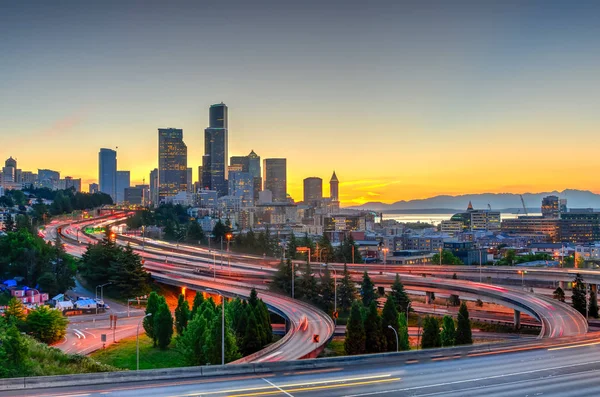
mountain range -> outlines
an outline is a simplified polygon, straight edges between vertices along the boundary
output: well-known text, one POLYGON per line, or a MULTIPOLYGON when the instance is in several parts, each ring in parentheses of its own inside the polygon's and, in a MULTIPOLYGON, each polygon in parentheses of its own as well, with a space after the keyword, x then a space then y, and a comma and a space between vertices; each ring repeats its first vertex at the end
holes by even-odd
MULTIPOLYGON (((427 212, 446 212, 450 210, 466 210, 470 201, 475 209, 486 209, 490 207, 495 210, 522 210, 522 205, 520 195, 511 193, 483 193, 481 194, 468 194, 456 196, 441 195, 425 199, 420 199, 405 201, 400 201, 390 204, 379 202, 369 202, 359 206, 353 206, 352 209, 370 210, 389 213, 413 212, 423 210, 427 212)), ((568 189, 561 192, 556 191, 535 193, 526 193, 522 195, 529 212, 540 212, 542 198, 551 195, 557 196, 561 199, 567 199, 567 208, 600 208, 600 194, 596 194, 590 191, 568 189)))

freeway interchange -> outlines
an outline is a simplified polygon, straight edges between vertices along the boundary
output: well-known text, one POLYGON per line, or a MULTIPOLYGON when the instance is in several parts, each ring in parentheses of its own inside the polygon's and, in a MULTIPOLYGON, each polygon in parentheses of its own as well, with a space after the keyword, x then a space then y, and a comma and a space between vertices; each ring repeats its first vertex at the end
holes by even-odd
MULTIPOLYGON (((541 323, 540 339, 533 345, 527 341, 511 342, 507 348, 478 354, 456 355, 432 354, 411 361, 391 355, 380 362, 368 364, 348 357, 347 362, 326 365, 326 361, 314 360, 322 364, 317 371, 287 371, 274 365, 273 371, 256 376, 250 374, 181 380, 167 380, 92 386, 77 389, 83 395, 106 394, 137 395, 141 392, 148 395, 240 395, 293 395, 297 394, 355 396, 380 395, 479 395, 483 393, 494 395, 531 395, 537 393, 556 395, 586 395, 585 390, 592 390, 600 365, 595 356, 599 351, 600 335, 589 332, 586 319, 569 306, 546 297, 512 288, 470 281, 431 277, 450 270, 434 266, 410 270, 406 267, 350 265, 350 269, 358 274, 368 268, 377 285, 390 285, 396 272, 402 273, 402 281, 408 291, 451 293, 497 303, 520 312, 526 313, 541 323)), ((334 325, 329 316, 317 309, 291 298, 268 292, 266 282, 277 264, 256 256, 225 253, 226 261, 218 260, 217 253, 203 248, 179 245, 130 236, 119 236, 123 243, 129 243, 144 258, 147 269, 159 282, 201 290, 211 288, 230 296, 248 296, 250 288, 256 287, 269 309, 283 316, 289 324, 285 338, 252 356, 242 359, 240 363, 271 363, 284 365, 290 360, 315 357, 334 332, 334 325), (306 331, 298 329, 304 315, 308 318, 306 331), (312 343, 312 334, 321 334, 321 344, 312 343)), ((95 239, 76 230, 86 224, 122 222, 122 217, 111 217, 107 219, 77 222, 62 227, 61 236, 68 252, 78 256, 85 250, 85 245, 95 239)), ((561 269, 536 269, 529 274, 530 279, 537 275, 544 281, 556 275, 555 281, 564 281, 573 275, 561 269)), ((485 270, 471 267, 452 267, 453 271, 471 272, 474 277, 485 270)), ((46 239, 56 239, 57 225, 51 225, 46 231, 46 239)), ((516 269, 485 269, 491 271, 518 274, 516 269)), ((55 390, 68 393, 76 389, 67 388, 55 390)), ((398 354, 405 358, 413 351, 398 354)), ((589 278, 600 277, 600 273, 594 273, 589 278)))

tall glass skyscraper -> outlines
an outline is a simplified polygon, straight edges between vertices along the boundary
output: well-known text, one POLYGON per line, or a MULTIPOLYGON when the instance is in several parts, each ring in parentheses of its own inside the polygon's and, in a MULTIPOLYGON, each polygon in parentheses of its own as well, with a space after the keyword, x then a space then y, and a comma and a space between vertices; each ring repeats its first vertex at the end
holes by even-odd
POLYGON ((99 154, 99 191, 111 196, 113 202, 117 202, 117 152, 111 149, 101 148, 99 154))
POLYGON ((262 179, 260 157, 252 150, 248 156, 248 169, 249 173, 253 176, 253 196, 254 202, 258 202, 259 193, 262 189, 262 179))
POLYGON ((116 194, 116 202, 120 204, 125 201, 125 189, 130 187, 130 171, 117 171, 116 194))
POLYGON ((229 195, 242 198, 242 207, 248 207, 253 205, 253 179, 252 175, 248 172, 238 171, 229 172, 229 177, 228 181, 229 187, 229 195))
POLYGON ((159 186, 158 198, 159 202, 164 200, 166 197, 173 196, 182 191, 187 191, 187 147, 183 141, 183 133, 182 129, 168 128, 158 130, 159 144, 158 188, 159 186))
POLYGON ((276 158, 272 159, 265 159, 263 164, 264 184, 264 189, 272 191, 272 196, 273 202, 285 202, 287 198, 286 162, 286 158, 276 158))
POLYGON ((317 177, 311 177, 304 179, 304 204, 313 204, 316 202, 321 201, 323 197, 322 192, 322 179, 317 177))
POLYGON ((209 127, 205 129, 205 154, 203 157, 203 169, 202 186, 211 190, 215 190, 222 196, 228 194, 227 176, 228 148, 228 120, 227 122, 228 109, 225 104, 221 103, 210 106, 209 114, 209 127))

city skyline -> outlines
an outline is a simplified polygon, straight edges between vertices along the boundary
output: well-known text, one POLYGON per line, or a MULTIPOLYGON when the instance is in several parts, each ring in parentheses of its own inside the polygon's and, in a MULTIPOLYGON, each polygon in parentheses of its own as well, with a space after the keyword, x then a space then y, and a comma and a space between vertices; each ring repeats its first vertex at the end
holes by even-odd
POLYGON ((262 158, 287 158, 287 190, 298 202, 302 197, 302 180, 313 175, 326 179, 334 168, 340 177, 340 200, 345 207, 371 201, 391 202, 447 194, 550 191, 571 188, 600 192, 600 185, 590 170, 600 169, 597 105, 600 101, 600 82, 597 77, 600 55, 594 50, 599 44, 598 4, 551 1, 514 4, 437 3, 436 7, 387 1, 368 7, 350 2, 324 4, 313 14, 314 4, 270 4, 269 17, 263 15, 266 6, 246 4, 174 7, 163 4, 147 7, 106 2, 102 7, 73 3, 59 6, 10 4, 0 16, 0 31, 3 37, 2 90, 11 94, 0 108, 3 136, 12 138, 0 152, 2 158, 17 157, 22 170, 51 169, 82 180, 84 191, 89 183, 98 182, 97 155, 99 148, 118 148, 119 169, 131 170, 131 185, 140 184, 157 165, 156 129, 170 126, 184 130, 190 169, 202 165, 203 142, 209 105, 223 101, 229 106, 229 156, 245 155, 253 150, 262 158), (211 34, 216 26, 232 27, 218 35, 211 34), (169 101, 156 93, 170 92, 169 101))

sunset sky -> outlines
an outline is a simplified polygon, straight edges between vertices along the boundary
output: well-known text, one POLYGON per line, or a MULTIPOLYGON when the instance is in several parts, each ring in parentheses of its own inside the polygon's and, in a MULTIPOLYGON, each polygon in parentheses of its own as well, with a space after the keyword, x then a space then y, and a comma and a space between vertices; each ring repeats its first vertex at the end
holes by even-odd
POLYGON ((296 1, 242 1, 141 2, 123 1, 4 2, 0 14, 0 160, 14 156, 23 170, 50 168, 83 180, 84 186, 97 180, 99 147, 118 148, 118 169, 132 171, 132 182, 140 183, 157 164, 157 128, 182 128, 188 149, 188 166, 193 167, 195 181, 203 152, 203 130, 208 126, 208 106, 223 101, 229 106, 229 155, 246 155, 253 149, 261 158, 284 157, 288 158, 288 193, 301 201, 303 177, 320 176, 327 182, 334 168, 338 176, 343 206, 372 201, 392 202, 436 195, 490 192, 533 192, 574 188, 600 191, 600 1, 296 1))

